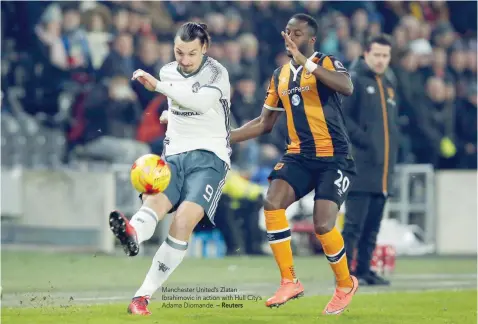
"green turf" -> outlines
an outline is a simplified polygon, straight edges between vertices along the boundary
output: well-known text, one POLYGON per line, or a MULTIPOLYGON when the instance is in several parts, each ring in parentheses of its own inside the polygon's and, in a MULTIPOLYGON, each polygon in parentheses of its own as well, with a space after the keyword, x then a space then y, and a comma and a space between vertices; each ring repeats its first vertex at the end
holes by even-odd
MULTIPOLYGON (((130 258, 119 256, 110 256, 87 254, 48 253, 2 251, 2 279, 3 293, 40 292, 61 292, 99 290, 104 291, 128 290, 140 285, 151 263, 151 257, 140 257, 130 258)), ((275 283, 278 279, 278 273, 275 262, 272 256, 251 258, 201 259, 187 258, 168 280, 168 284, 182 284, 187 285, 199 283, 204 284, 223 283, 231 284, 252 283, 275 283)), ((398 258, 397 263, 396 274, 446 274, 476 273, 476 258, 445 258, 427 257, 425 258, 398 258)), ((302 281, 332 281, 330 269, 323 256, 295 258, 297 272, 302 281)))
POLYGON ((395 293, 375 295, 357 293, 350 308, 341 316, 326 317, 319 314, 329 298, 325 297, 307 297, 292 301, 278 309, 267 309, 262 302, 233 302, 243 306, 237 309, 229 309, 219 306, 212 309, 173 309, 161 308, 162 302, 152 303, 150 309, 154 314, 150 317, 134 317, 125 313, 125 304, 86 306, 27 308, 7 308, 2 310, 2 323, 9 324, 41 324, 45 323, 78 324, 112 324, 135 323, 181 324, 198 324, 275 323, 299 324, 310 323, 349 323, 378 324, 475 324, 477 320, 476 315, 476 291, 404 293, 395 293))

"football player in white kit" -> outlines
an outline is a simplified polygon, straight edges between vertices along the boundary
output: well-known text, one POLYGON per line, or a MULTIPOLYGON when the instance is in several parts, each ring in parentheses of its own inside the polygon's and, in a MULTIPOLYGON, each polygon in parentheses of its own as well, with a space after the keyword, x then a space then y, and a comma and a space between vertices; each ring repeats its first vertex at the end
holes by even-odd
POLYGON ((155 255, 150 269, 142 285, 136 293, 128 309, 129 314, 151 315, 147 307, 150 298, 162 285, 181 262, 186 254, 189 238, 197 224, 205 215, 214 225, 214 216, 222 191, 230 164, 231 149, 229 144, 230 88, 229 76, 227 70, 215 60, 205 55, 210 42, 206 25, 189 22, 179 28, 174 41, 175 61, 165 65, 160 71, 159 80, 142 70, 135 71, 132 78, 138 81, 151 91, 157 91, 168 97, 168 124, 163 155, 172 172, 171 182, 163 193, 142 196, 143 205, 129 221, 120 211, 113 211, 110 215, 110 223, 113 233, 120 241, 127 255, 134 256, 138 254, 140 244, 152 237, 158 222, 162 220, 167 213, 176 210, 167 238, 162 244, 155 255))

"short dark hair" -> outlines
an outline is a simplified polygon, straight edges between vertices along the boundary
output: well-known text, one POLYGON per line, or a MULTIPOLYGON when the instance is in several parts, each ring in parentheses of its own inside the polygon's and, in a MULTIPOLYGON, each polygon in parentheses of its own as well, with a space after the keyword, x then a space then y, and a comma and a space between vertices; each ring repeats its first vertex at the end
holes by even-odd
POLYGON ((310 28, 312 32, 312 36, 316 36, 318 32, 319 29, 317 21, 311 16, 303 13, 299 13, 292 16, 291 19, 296 19, 307 23, 308 27, 310 28))
POLYGON ((390 36, 386 34, 378 34, 380 35, 375 35, 368 38, 365 44, 365 51, 368 52, 370 51, 372 46, 374 43, 387 46, 393 47, 393 42, 390 36))
POLYGON ((210 36, 207 30, 207 25, 202 23, 188 22, 180 27, 175 35, 185 42, 190 42, 195 40, 199 38, 201 45, 207 44, 205 45, 209 46, 211 42, 210 36))

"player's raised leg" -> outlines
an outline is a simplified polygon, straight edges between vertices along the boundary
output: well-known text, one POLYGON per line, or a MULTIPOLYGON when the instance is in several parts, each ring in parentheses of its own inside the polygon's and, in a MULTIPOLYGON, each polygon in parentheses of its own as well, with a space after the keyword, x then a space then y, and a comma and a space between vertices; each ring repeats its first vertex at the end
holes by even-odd
POLYGON ((164 194, 160 193, 155 195, 143 195, 143 205, 133 216, 130 222, 120 211, 116 210, 111 212, 109 217, 109 221, 112 232, 119 240, 124 249, 125 253, 129 256, 136 256, 139 252, 139 245, 143 242, 151 238, 154 233, 157 223, 164 218, 167 213, 172 207, 172 204, 164 194))
POLYGON ((139 245, 143 242, 150 239, 154 233, 157 225, 180 199, 180 189, 182 185, 183 175, 178 170, 177 163, 178 163, 176 155, 165 158, 171 171, 171 179, 169 184, 164 192, 152 195, 142 194, 143 206, 129 220, 119 211, 114 211, 110 213, 109 220, 111 229, 114 235, 118 238, 124 249, 125 253, 129 256, 136 256, 139 252, 139 245))
POLYGON ((270 245, 281 274, 281 283, 279 288, 273 296, 266 301, 266 306, 271 307, 278 307, 293 298, 297 298, 303 295, 304 288, 296 277, 291 246, 291 231, 287 220, 285 211, 295 200, 295 193, 292 187, 285 181, 281 179, 276 179, 272 181, 267 193, 264 205, 267 234, 270 245))
POLYGON ((180 155, 170 157, 178 159, 178 164, 187 176, 184 179, 182 188, 183 196, 179 199, 182 201, 175 215, 167 238, 162 244, 155 255, 151 266, 142 285, 136 293, 128 310, 131 314, 148 315, 147 305, 150 298, 164 283, 173 271, 179 266, 186 254, 190 237, 194 229, 201 219, 206 215, 212 223, 219 200, 222 194, 222 188, 225 182, 228 166, 212 152, 196 150, 180 155))

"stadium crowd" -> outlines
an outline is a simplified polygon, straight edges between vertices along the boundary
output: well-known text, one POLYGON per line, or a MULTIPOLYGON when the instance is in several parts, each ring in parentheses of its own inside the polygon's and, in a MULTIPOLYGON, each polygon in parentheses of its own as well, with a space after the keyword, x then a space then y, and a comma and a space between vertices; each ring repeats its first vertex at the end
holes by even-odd
MULTIPOLYGON (((260 113, 270 73, 278 66, 288 61, 280 33, 289 17, 296 12, 307 12, 319 20, 318 50, 337 56, 347 67, 362 54, 364 39, 381 31, 393 35, 395 45, 390 76, 397 80, 401 135, 399 163, 431 163, 438 168, 476 168, 477 147, 476 102, 476 7, 473 2, 422 1, 418 2, 351 2, 293 1, 276 2, 242 1, 229 2, 131 1, 69 2, 7 2, 2 7, 2 121, 29 117, 43 127, 60 129, 65 136, 65 151, 58 155, 57 163, 66 163, 72 158, 96 159, 126 164, 141 154, 149 151, 160 152, 166 126, 160 125, 157 118, 166 107, 165 98, 129 81, 133 71, 139 68, 157 74, 162 65, 173 60, 172 42, 176 28, 187 20, 206 22, 214 40, 208 54, 228 67, 233 88, 232 105, 235 126, 241 125, 260 113)), ((285 124, 284 117, 270 135, 235 148, 233 159, 238 169, 260 181, 275 162, 284 146, 285 124)))

